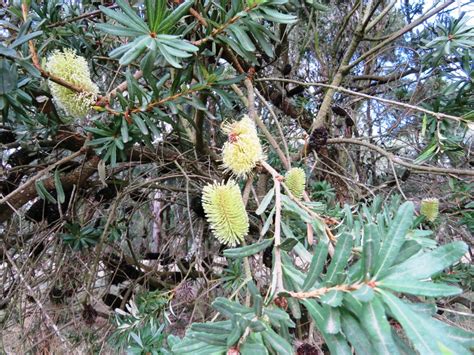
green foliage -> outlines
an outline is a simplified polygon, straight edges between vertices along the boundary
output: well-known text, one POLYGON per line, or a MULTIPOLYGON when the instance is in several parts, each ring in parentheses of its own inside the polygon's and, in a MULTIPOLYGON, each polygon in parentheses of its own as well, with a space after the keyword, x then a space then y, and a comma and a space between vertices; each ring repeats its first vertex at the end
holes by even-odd
MULTIPOLYGON (((346 50, 366 6, 379 2, 354 2, 324 2, 327 7, 313 0, 183 1, 119 1, 105 8, 89 1, 71 4, 55 0, 32 3, 24 17, 19 5, 0 10, 7 35, 0 43, 0 86, 1 134, 10 133, 2 159, 1 199, 25 182, 30 183, 29 200, 13 208, 11 221, 0 233, 23 235, 14 247, 7 246, 18 261, 29 260, 37 245, 45 246, 48 257, 61 248, 49 241, 37 240, 30 221, 21 218, 36 197, 61 210, 56 224, 48 222, 47 233, 86 257, 87 270, 101 270, 106 251, 108 260, 120 259, 120 266, 132 259, 140 275, 134 284, 159 285, 160 291, 138 293, 127 305, 127 311, 116 310, 112 343, 118 351, 140 354, 223 354, 236 349, 242 354, 294 354, 296 345, 312 328, 321 335, 332 354, 468 354, 474 346, 471 333, 446 324, 434 317, 437 298, 455 296, 472 287, 473 266, 459 262, 468 248, 460 241, 439 245, 422 217, 416 217, 413 202, 402 203, 400 195, 388 198, 390 185, 373 186, 362 173, 347 173, 355 167, 363 172, 393 174, 385 160, 376 157, 380 150, 367 151, 365 146, 326 158, 322 149, 306 152, 313 137, 306 134, 327 90, 309 86, 300 97, 291 97, 292 84, 265 81, 271 76, 288 76, 278 66, 291 63, 290 74, 293 79, 331 83, 346 50), (229 179, 220 169, 224 124, 242 116, 251 93, 242 83, 254 85, 257 104, 255 108, 278 146, 292 157, 306 156, 292 163, 312 172, 295 183, 300 198, 306 185, 311 201, 293 199, 273 187, 260 199, 263 165, 259 160, 243 215, 251 213, 249 233, 243 245, 218 251, 207 233, 208 226, 192 202, 205 183, 229 179), (48 74, 39 71, 53 50, 74 50, 87 60, 92 79, 102 91, 84 119, 76 120, 58 113, 48 85, 48 74), (206 284, 212 310, 193 302, 192 321, 182 339, 174 335, 175 310, 185 302, 170 303, 169 293, 177 297, 180 281, 172 280, 175 265, 183 276, 206 284), (151 231, 159 233, 157 269, 142 262, 151 231), (373 198, 371 204, 355 203, 370 198, 361 194, 341 208, 339 201, 363 183, 373 198), (39 181, 34 176, 72 152, 80 153, 73 159, 45 172, 39 181), (225 257, 223 273, 215 272, 213 254, 225 257), (331 171, 331 183, 319 178, 326 171, 331 171), (38 64, 28 44, 32 39, 38 64), (272 105, 276 120, 263 103, 272 105), (259 264, 264 271, 248 269, 259 264), (372 167, 356 166, 369 161, 372 167), (17 161, 9 157, 22 152, 17 161)), ((415 165, 435 161, 440 166, 468 164, 469 125, 474 120, 473 73, 473 29, 465 15, 426 27, 420 34, 425 40, 421 50, 415 37, 404 36, 392 47, 385 47, 354 67, 349 66, 338 86, 423 107, 432 111, 461 117, 457 120, 449 120, 411 110, 396 115, 377 100, 348 99, 345 92, 337 92, 333 101, 356 116, 353 139, 366 140, 391 152, 394 163, 417 156, 415 165), (415 65, 416 85, 412 77, 396 71, 407 63, 415 65)), ((470 231, 474 231, 472 184, 452 179, 446 200, 456 206, 436 221, 458 218, 470 231)), ((391 34, 391 27, 401 24, 400 12, 391 9, 386 17, 366 21, 372 27, 351 57, 351 62, 391 34)), ((265 140, 266 162, 280 173, 285 165, 268 135, 265 140)), ((84 294, 95 297, 102 276, 91 275, 84 294)), ((421 2, 413 7, 404 4, 407 18, 422 11, 421 2)), ((338 134, 328 113, 328 135, 334 139, 338 134)), ((371 17, 383 14, 381 5, 366 13, 371 17)), ((0 216, 11 207, 4 203, 0 216)), ((407 197, 419 199, 418 190, 407 197)))
POLYGON ((68 223, 65 225, 66 233, 61 233, 59 236, 65 244, 70 246, 74 250, 81 250, 93 246, 97 244, 102 233, 102 229, 89 225, 84 227, 77 223, 68 223))
MULTIPOLYGON (((467 354, 473 344, 471 334, 463 330, 443 324, 422 310, 423 303, 414 303, 403 297, 404 294, 430 298, 457 295, 463 291, 459 288, 441 281, 455 281, 438 277, 430 282, 431 278, 457 262, 467 252, 467 246, 461 242, 455 242, 438 247, 425 247, 424 237, 415 237, 413 204, 409 202, 400 205, 396 199, 384 206, 378 198, 371 206, 363 205, 355 220, 346 220, 337 239, 334 255, 324 271, 324 264, 328 257, 327 241, 320 239, 314 253, 310 255, 311 266, 305 272, 296 267, 286 251, 282 251, 286 290, 280 292, 280 297, 288 297, 288 302, 297 300, 307 311, 333 354, 350 353, 350 345, 354 347, 357 353, 402 353, 412 346, 420 353, 438 353, 443 349, 450 349, 451 353, 467 354), (395 333, 388 321, 389 317, 398 320, 411 344, 407 343, 395 333), (358 244, 361 253, 354 253, 358 244)), ((263 300, 253 285, 249 282, 248 289, 254 299, 250 307, 222 298, 215 299, 213 306, 220 314, 230 320, 194 324, 181 341, 174 338, 172 352, 177 353, 222 353, 238 343, 244 350, 245 344, 255 344, 262 352, 293 353, 288 327, 293 326, 286 313, 277 308, 266 308, 269 299, 263 300)), ((306 254, 295 247, 294 252, 300 255, 306 254)), ((299 217, 307 213, 300 209, 299 217)))
POLYGON ((111 336, 109 340, 116 349, 125 350, 130 354, 152 354, 156 355, 169 354, 164 348, 165 332, 166 321, 159 325, 159 320, 164 308, 167 306, 169 299, 158 291, 154 292, 146 292, 138 295, 126 305, 127 312, 116 308, 115 321, 117 327, 115 331, 111 336))
POLYGON ((194 323, 187 332, 185 337, 181 341, 172 336, 171 343, 173 344, 171 349, 174 354, 197 354, 224 353, 229 349, 239 345, 242 354, 250 354, 256 350, 260 353, 267 353, 268 349, 280 354, 292 354, 293 350, 290 342, 289 329, 295 327, 294 323, 286 312, 274 306, 264 306, 263 300, 254 284, 251 281, 248 285, 248 289, 252 296, 252 307, 244 306, 237 302, 222 298, 218 298, 212 303, 212 307, 228 320, 203 323, 194 323), (278 334, 273 328, 278 329, 278 334))
POLYGON ((428 31, 434 34, 431 40, 423 39, 425 49, 427 50, 423 58, 423 64, 431 68, 440 67, 440 78, 432 83, 441 92, 423 105, 432 111, 461 116, 465 119, 460 124, 444 120, 440 120, 432 116, 423 115, 422 126, 422 136, 428 137, 428 143, 415 161, 417 163, 421 163, 445 154, 456 164, 463 156, 463 145, 467 128, 466 123, 472 121, 472 111, 474 107, 474 101, 471 94, 474 88, 472 80, 474 69, 474 27, 469 24, 469 17, 464 14, 457 19, 449 18, 443 23, 439 23, 428 31))
POLYGON ((145 23, 125 1, 120 0, 116 2, 120 7, 122 11, 114 11, 102 6, 100 8, 103 13, 110 18, 116 21, 120 25, 102 24, 97 24, 99 30, 116 36, 129 37, 135 38, 128 43, 110 52, 110 56, 114 58, 120 58, 119 63, 123 65, 128 65, 146 51, 148 57, 142 60, 153 61, 160 54, 168 63, 177 68, 182 68, 180 62, 182 58, 188 58, 199 49, 185 40, 181 39, 179 35, 172 35, 172 29, 176 24, 192 5, 192 1, 186 1, 177 8, 171 14, 167 8, 167 2, 164 0, 146 2, 147 16, 148 23, 145 23))

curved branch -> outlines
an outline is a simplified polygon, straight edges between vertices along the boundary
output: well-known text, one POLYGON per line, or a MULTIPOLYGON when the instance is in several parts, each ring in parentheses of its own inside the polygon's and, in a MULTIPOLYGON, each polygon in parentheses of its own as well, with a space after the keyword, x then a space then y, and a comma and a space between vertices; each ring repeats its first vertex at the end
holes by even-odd
POLYGON ((327 140, 327 144, 354 144, 364 146, 377 152, 384 156, 392 162, 410 169, 428 172, 436 174, 445 174, 447 175, 452 174, 459 175, 474 176, 474 170, 470 170, 450 168, 444 168, 427 166, 423 166, 407 162, 387 151, 373 144, 359 140, 350 138, 333 138, 327 140))
POLYGON ((413 110, 425 113, 433 116, 440 120, 444 118, 460 122, 467 122, 464 118, 460 117, 432 111, 425 109, 421 107, 392 100, 377 97, 347 89, 342 87, 333 85, 316 82, 303 82, 295 80, 281 78, 271 77, 266 78, 256 79, 256 81, 280 81, 285 82, 292 83, 305 86, 314 86, 328 88, 341 92, 356 96, 362 97, 378 101, 413 110))

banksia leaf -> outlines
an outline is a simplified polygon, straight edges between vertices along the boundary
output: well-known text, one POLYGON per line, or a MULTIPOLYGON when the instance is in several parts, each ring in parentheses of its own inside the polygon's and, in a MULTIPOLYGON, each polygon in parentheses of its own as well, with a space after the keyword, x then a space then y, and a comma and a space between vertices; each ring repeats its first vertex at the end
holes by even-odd
POLYGON ((258 162, 264 158, 262 147, 259 140, 254 122, 246 115, 240 121, 229 124, 223 127, 224 132, 228 134, 228 141, 224 144, 223 151, 223 164, 225 169, 231 171, 235 176, 242 177, 248 175, 254 168, 258 162))
POLYGON ((435 198, 427 198, 422 200, 421 205, 420 211, 421 215, 425 216, 426 219, 431 222, 434 222, 438 216, 439 212, 439 200, 435 198))
POLYGON ((60 78, 71 84, 75 85, 83 90, 80 94, 51 81, 48 84, 52 94, 55 100, 60 107, 65 110, 67 114, 76 117, 84 117, 87 113, 94 102, 98 93, 98 87, 92 82, 87 62, 84 57, 78 56, 72 49, 64 49, 62 52, 57 50, 50 55, 45 66, 46 70, 55 76, 60 78))
POLYGON ((306 179, 305 171, 300 168, 292 168, 286 173, 285 178, 285 183, 288 188, 293 195, 297 198, 301 198, 303 195, 305 187, 306 179))
POLYGON ((203 206, 207 219, 216 238, 223 244, 233 246, 243 241, 244 236, 248 233, 249 227, 249 222, 248 218, 239 187, 233 180, 225 184, 217 184, 219 183, 210 184, 204 187, 202 196, 203 206))

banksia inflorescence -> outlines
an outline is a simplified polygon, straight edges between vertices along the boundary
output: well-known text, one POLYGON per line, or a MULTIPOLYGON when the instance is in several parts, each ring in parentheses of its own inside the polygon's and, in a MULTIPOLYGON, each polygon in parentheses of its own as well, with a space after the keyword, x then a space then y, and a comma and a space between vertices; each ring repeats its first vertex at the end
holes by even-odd
POLYGON ((62 52, 57 50, 50 55, 44 68, 50 73, 83 90, 81 93, 75 92, 65 87, 50 81, 49 85, 52 95, 59 106, 65 110, 67 114, 79 118, 85 116, 96 99, 99 90, 97 86, 92 82, 87 62, 84 57, 78 56, 72 49, 64 49, 62 52))
POLYGON ((207 219, 216 238, 223 244, 234 246, 243 240, 249 229, 249 222, 248 218, 239 187, 235 182, 231 180, 225 184, 217 184, 219 183, 210 184, 204 187, 202 196, 203 206, 207 219))
POLYGON ((438 216, 439 212, 439 200, 435 198, 426 198, 421 201, 420 214, 424 216, 428 221, 433 222, 435 221, 438 216))
POLYGON ((288 188, 293 195, 298 199, 302 197, 304 192, 305 187, 306 179, 305 171, 300 168, 292 168, 286 173, 285 178, 285 183, 288 188))
POLYGON ((246 114, 240 121, 225 125, 223 128, 224 132, 228 135, 228 141, 224 144, 223 151, 223 164, 225 169, 230 171, 235 175, 239 177, 243 177, 249 174, 254 168, 258 162, 264 159, 263 150, 259 140, 254 122, 246 114))

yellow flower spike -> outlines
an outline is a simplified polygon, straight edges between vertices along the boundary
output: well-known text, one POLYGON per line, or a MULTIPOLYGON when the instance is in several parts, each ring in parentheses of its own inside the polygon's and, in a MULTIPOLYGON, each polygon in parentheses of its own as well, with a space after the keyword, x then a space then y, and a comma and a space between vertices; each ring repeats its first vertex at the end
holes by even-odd
POLYGON ((285 178, 285 183, 290 191, 296 198, 300 199, 303 195, 305 187, 306 180, 306 176, 305 171, 301 168, 292 168, 286 173, 285 178))
POLYGON ((439 212, 439 200, 435 198, 425 198, 427 199, 423 199, 421 203, 420 214, 424 216, 428 221, 433 222, 435 221, 438 216, 439 212))
POLYGON ((64 49, 62 52, 57 50, 52 53, 48 58, 45 69, 52 74, 84 90, 84 92, 80 93, 75 92, 51 81, 48 82, 50 90, 55 100, 60 107, 65 110, 67 114, 78 118, 83 117, 87 114, 91 106, 95 101, 99 91, 97 85, 92 82, 87 62, 85 58, 77 55, 74 50, 68 49, 64 49))
POLYGON ((239 187, 236 182, 231 180, 225 184, 214 183, 204 187, 202 197, 202 204, 208 221, 215 236, 222 244, 234 246, 240 243, 248 232, 249 228, 249 219, 244 205, 239 187))
POLYGON ((225 125, 222 130, 228 135, 228 140, 223 147, 223 165, 225 169, 231 172, 238 177, 245 177, 253 170, 258 162, 264 159, 263 150, 258 137, 256 128, 252 119, 245 115, 240 121, 225 125))

